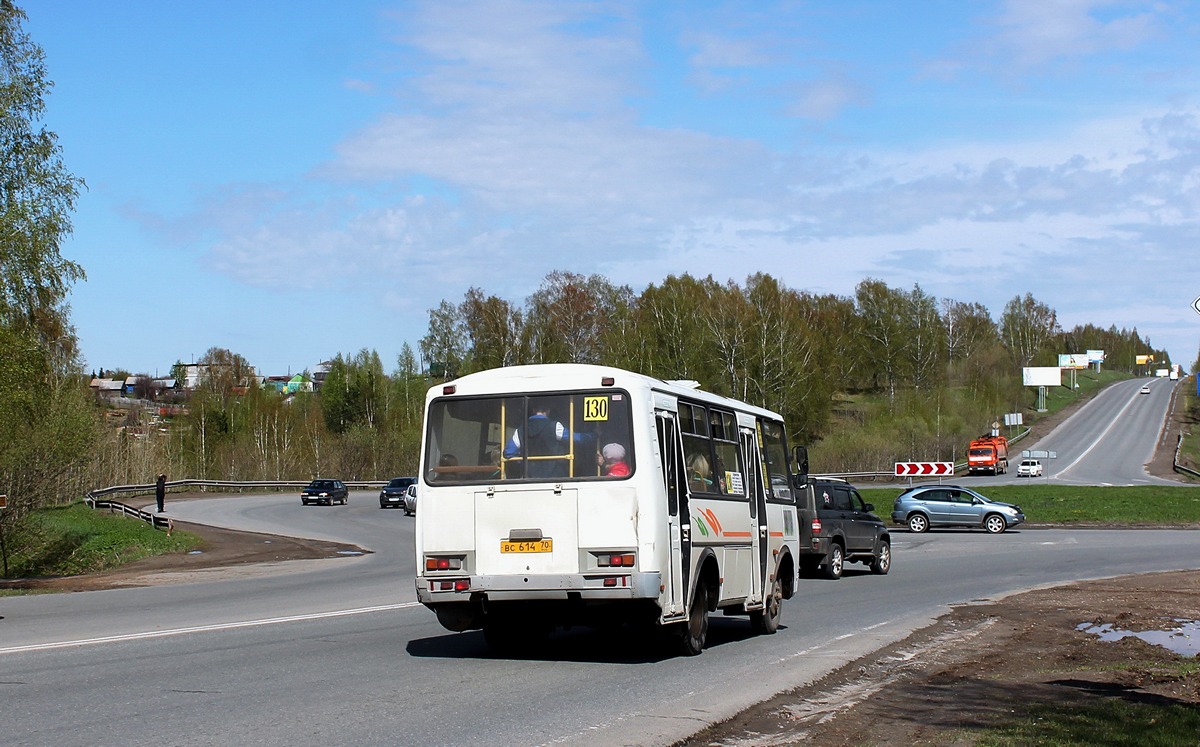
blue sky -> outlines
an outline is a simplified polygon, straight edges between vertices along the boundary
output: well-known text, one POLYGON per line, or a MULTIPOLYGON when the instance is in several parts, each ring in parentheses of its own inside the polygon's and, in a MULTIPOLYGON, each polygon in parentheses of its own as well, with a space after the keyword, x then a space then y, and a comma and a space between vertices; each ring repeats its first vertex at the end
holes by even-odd
POLYGON ((842 2, 464 2, 156 1, 25 0, 26 29, 44 50, 53 87, 44 124, 59 135, 67 168, 87 181, 64 252, 89 273, 70 298, 87 366, 162 374, 218 345, 242 354, 264 374, 296 373, 340 352, 377 349, 390 370, 405 341, 416 349, 432 308, 475 287, 520 304, 553 269, 600 275, 636 290, 681 272, 739 281, 766 271, 794 289, 850 296, 864 278, 986 306, 997 319, 1010 298, 1030 293, 1056 310, 1061 323, 1134 328, 1186 367, 1200 348, 1200 316, 1190 307, 1200 292, 1200 11, 1194 3, 1085 0, 842 2))

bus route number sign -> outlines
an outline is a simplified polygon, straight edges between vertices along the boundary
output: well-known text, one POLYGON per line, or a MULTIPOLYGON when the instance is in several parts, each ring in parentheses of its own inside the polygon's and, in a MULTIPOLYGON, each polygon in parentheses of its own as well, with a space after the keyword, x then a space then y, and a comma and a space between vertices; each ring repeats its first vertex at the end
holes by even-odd
POLYGON ((606 396, 590 396, 584 397, 583 404, 583 417, 584 421, 607 421, 609 418, 609 398, 606 396))

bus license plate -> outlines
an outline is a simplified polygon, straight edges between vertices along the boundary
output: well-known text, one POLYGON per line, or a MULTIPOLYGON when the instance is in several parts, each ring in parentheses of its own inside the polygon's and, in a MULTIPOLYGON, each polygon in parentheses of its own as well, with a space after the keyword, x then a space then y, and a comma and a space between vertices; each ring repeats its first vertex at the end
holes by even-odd
POLYGON ((501 553, 547 553, 552 552, 552 539, 545 539, 533 541, 501 541, 501 553))

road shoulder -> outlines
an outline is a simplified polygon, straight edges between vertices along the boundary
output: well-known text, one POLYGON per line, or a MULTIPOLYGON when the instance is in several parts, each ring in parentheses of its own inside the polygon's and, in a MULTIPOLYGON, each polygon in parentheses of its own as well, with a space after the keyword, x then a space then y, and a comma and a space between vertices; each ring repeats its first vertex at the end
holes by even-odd
POLYGON ((1194 666, 1180 666, 1183 656, 1131 636, 1111 643, 1079 628, 1083 625, 1106 625, 1126 631, 1170 631, 1182 620, 1200 621, 1200 570, 1123 577, 1034 590, 989 603, 962 605, 903 640, 847 665, 812 684, 784 693, 680 744, 692 747, 719 745, 762 747, 804 743, 813 747, 838 745, 973 744, 972 733, 1005 722, 1035 706, 1084 707, 1102 698, 1178 703, 1193 708, 1200 704, 1200 674, 1194 666))

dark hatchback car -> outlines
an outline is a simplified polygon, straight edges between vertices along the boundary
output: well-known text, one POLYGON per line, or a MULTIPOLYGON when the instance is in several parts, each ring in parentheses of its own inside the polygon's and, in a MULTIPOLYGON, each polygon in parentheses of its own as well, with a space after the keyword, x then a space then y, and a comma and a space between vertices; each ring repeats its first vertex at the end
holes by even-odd
POLYGON ((334 479, 315 479, 303 489, 300 496, 303 506, 312 503, 330 505, 337 503, 346 504, 348 500, 348 488, 342 481, 334 479))
POLYGON ((416 482, 416 477, 396 477, 391 479, 385 487, 381 489, 379 496, 380 508, 405 508, 405 494, 408 487, 416 482))
POLYGON ((827 579, 841 578, 845 562, 860 562, 869 567, 873 574, 887 574, 892 563, 890 535, 883 520, 873 512, 875 506, 865 502, 857 490, 843 480, 826 478, 813 478, 797 483, 797 503, 800 534, 799 558, 802 572, 810 576, 818 571, 827 579))

